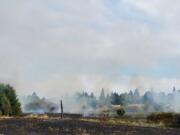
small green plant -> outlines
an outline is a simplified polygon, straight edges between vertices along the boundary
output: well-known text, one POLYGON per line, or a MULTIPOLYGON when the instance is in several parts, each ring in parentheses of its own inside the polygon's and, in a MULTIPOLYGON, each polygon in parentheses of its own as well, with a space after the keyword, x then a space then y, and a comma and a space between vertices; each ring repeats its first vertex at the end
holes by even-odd
POLYGON ((121 108, 116 111, 116 112, 118 116, 123 116, 125 114, 125 110, 122 108, 121 108))

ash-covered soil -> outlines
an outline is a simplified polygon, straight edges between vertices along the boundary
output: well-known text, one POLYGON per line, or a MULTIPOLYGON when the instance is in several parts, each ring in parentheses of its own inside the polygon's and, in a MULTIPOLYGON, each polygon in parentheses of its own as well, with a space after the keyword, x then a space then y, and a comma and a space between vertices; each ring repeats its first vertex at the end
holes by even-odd
POLYGON ((12 119, 8 119, 0 120, 0 135, 180 135, 180 129, 170 129, 166 128, 166 129, 161 128, 145 127, 136 126, 120 125, 107 125, 99 123, 82 121, 78 119, 67 119, 61 120, 63 119, 36 119, 28 118, 30 119, 24 118, 10 118, 12 119))

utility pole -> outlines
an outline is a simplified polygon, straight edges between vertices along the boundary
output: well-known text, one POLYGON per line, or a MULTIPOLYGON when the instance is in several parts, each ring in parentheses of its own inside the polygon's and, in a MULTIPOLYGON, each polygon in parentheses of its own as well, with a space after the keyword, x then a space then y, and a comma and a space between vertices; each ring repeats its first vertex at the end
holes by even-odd
POLYGON ((61 109, 61 118, 63 118, 63 104, 61 99, 60 103, 61 109))

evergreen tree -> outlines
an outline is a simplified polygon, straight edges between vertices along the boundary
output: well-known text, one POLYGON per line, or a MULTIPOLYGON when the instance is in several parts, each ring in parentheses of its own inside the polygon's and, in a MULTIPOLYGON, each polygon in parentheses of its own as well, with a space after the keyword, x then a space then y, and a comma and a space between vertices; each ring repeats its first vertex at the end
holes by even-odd
POLYGON ((111 93, 111 104, 115 105, 119 105, 120 103, 120 99, 118 93, 111 93))
POLYGON ((7 84, 0 84, 0 110, 3 115, 19 115, 21 112, 21 106, 16 94, 16 92, 14 88, 7 84))
POLYGON ((11 106, 9 101, 5 95, 6 94, 1 93, 0 96, 0 109, 1 115, 8 115, 12 113, 11 106))
POLYGON ((138 89, 135 89, 134 96, 134 102, 137 104, 141 102, 141 97, 138 89))
POLYGON ((98 98, 102 101, 105 100, 105 92, 103 87, 100 94, 100 98, 98 98))

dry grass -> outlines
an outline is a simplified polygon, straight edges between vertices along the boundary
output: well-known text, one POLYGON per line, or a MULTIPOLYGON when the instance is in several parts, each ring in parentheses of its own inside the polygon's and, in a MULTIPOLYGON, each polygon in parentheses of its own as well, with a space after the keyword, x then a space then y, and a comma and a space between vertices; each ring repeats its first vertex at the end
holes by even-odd
POLYGON ((114 118, 104 119, 103 121, 100 119, 88 119, 84 118, 79 120, 89 122, 99 123, 105 125, 103 124, 110 125, 126 125, 133 126, 148 127, 158 127, 162 128, 166 127, 164 125, 164 123, 157 123, 153 122, 155 123, 151 122, 152 123, 147 122, 147 119, 143 118, 143 119, 127 117, 124 117, 120 118, 114 118))
POLYGON ((146 119, 138 119, 140 120, 132 119, 111 119, 107 122, 110 124, 115 125, 130 125, 134 126, 147 127, 164 127, 164 124, 162 123, 148 123, 146 119))
POLYGON ((14 117, 6 116, 0 116, 0 120, 9 119, 14 117))
POLYGON ((40 119, 49 119, 49 116, 47 114, 41 115, 31 114, 26 116, 23 118, 27 118, 40 119))

